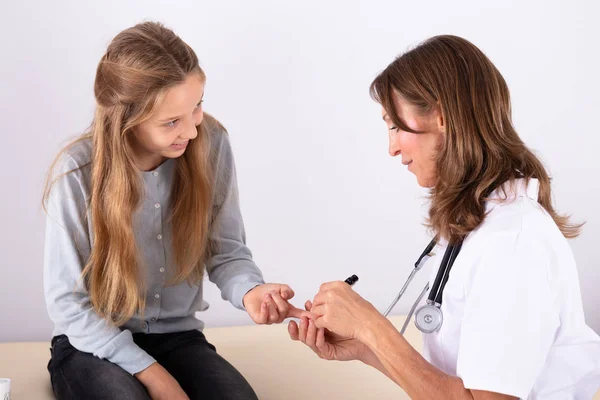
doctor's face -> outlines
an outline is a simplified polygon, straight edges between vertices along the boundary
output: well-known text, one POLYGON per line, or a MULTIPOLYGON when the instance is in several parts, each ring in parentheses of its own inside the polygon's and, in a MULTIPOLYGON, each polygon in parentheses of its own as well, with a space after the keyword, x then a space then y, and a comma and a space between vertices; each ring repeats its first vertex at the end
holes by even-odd
POLYGON ((437 168, 436 161, 443 138, 444 124, 439 112, 435 111, 427 116, 421 116, 411 104, 397 96, 394 102, 397 114, 407 127, 420 133, 408 132, 394 125, 386 110, 382 109, 382 116, 387 125, 389 140, 389 154, 393 157, 400 156, 403 165, 407 166, 407 169, 415 175, 420 186, 429 188, 434 186, 437 180, 437 168))

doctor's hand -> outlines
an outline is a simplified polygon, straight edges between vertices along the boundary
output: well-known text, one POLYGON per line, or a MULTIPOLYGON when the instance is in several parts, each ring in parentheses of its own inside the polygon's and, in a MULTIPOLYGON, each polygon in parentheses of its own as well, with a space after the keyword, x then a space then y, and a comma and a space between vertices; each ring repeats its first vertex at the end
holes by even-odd
MULTIPOLYGON (((321 359, 343 361, 356 360, 360 360, 368 364, 374 360, 375 355, 369 348, 357 339, 345 338, 329 331, 324 328, 317 329, 313 321, 306 317, 302 317, 299 325, 294 321, 290 321, 288 325, 288 331, 292 339, 296 341, 300 341, 310 347, 321 359)), ((311 311, 312 305, 310 301, 306 301, 305 307, 307 311, 311 311)))
POLYGON ((378 312, 373 305, 364 299, 353 290, 351 286, 344 282, 338 281, 322 284, 319 291, 313 301, 311 312, 311 316, 317 328, 324 328, 342 337, 360 340, 364 342, 363 337, 367 329, 374 328, 382 323, 386 324, 390 322, 378 312))
POLYGON ((308 313, 290 304, 288 300, 294 297, 294 292, 288 285, 282 284, 263 284, 254 288, 244 295, 243 300, 244 307, 252 319, 257 324, 268 324, 280 323, 287 318, 300 318, 308 313))

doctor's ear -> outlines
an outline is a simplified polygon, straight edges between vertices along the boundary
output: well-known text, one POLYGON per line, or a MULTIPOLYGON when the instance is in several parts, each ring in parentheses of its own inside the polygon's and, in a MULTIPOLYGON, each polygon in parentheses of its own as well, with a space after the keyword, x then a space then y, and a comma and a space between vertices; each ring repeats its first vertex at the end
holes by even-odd
POLYGON ((442 110, 438 103, 438 106, 434 109, 433 114, 434 112, 435 122, 437 127, 437 131, 442 134, 446 134, 446 120, 442 110))

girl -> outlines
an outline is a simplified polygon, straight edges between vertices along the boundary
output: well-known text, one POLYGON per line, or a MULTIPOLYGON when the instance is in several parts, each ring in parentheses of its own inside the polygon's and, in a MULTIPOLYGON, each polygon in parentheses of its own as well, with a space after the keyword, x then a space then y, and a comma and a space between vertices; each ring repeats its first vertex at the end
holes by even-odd
POLYGON ((423 358, 373 306, 341 282, 325 283, 307 308, 313 312, 311 323, 305 317, 299 325, 292 321, 289 325, 290 336, 305 343, 323 358, 343 360, 358 359, 380 370, 404 389, 412 399, 591 399, 600 384, 600 338, 585 323, 575 261, 566 239, 576 237, 581 229, 552 207, 550 179, 542 164, 520 139, 511 122, 509 92, 503 77, 486 56, 470 42, 456 36, 437 36, 394 60, 372 83, 371 94, 382 106, 383 117, 388 127, 390 156, 401 158, 420 186, 430 188, 429 225, 437 241, 428 304, 417 310, 415 324, 425 333, 423 358))
POLYGON ((97 105, 91 130, 69 146, 56 159, 46 189, 44 203, 48 212, 44 276, 45 297, 49 314, 55 324, 49 366, 52 387, 58 399, 256 399, 252 388, 234 367, 218 355, 202 333, 203 323, 193 316, 208 307, 202 296, 202 280, 205 269, 211 281, 217 284, 224 298, 247 313, 258 324, 278 323, 300 311, 288 303, 295 293, 286 285, 265 283, 245 243, 245 233, 239 206, 233 156, 226 131, 214 118, 202 112, 205 76, 192 49, 170 30, 156 23, 143 23, 119 33, 110 43, 97 68, 94 90, 97 105))

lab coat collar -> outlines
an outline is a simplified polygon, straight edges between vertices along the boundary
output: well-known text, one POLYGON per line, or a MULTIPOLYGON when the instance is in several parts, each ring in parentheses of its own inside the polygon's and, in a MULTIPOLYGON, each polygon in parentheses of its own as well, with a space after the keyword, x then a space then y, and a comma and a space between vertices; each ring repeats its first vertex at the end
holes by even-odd
POLYGON ((528 183, 526 178, 520 178, 515 180, 506 182, 499 188, 493 191, 487 199, 486 204, 486 213, 490 211, 495 207, 501 203, 507 202, 511 202, 517 199, 525 196, 537 202, 539 190, 539 182, 537 179, 531 178, 528 183))

